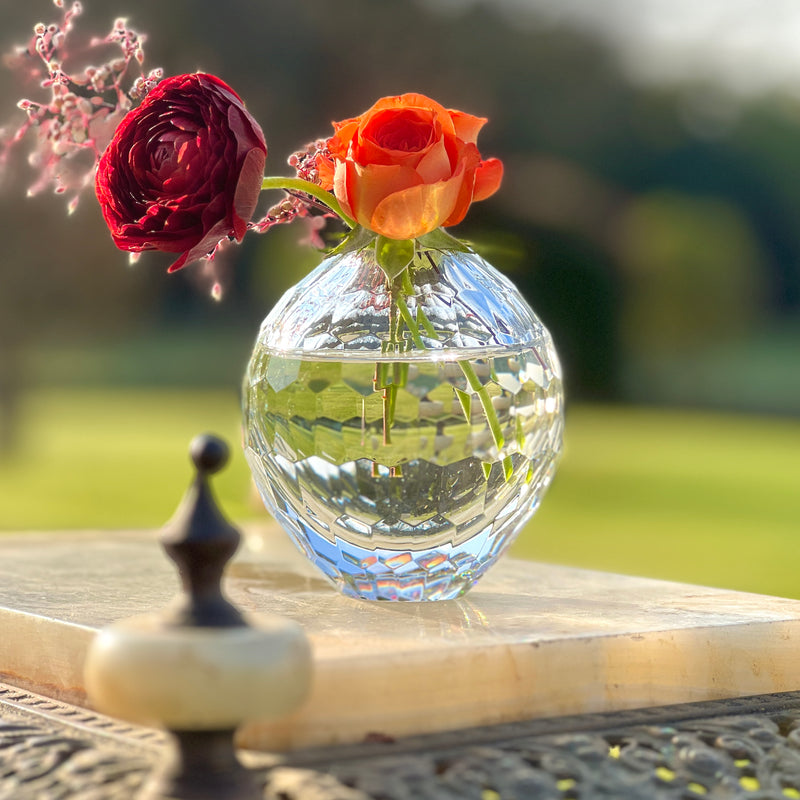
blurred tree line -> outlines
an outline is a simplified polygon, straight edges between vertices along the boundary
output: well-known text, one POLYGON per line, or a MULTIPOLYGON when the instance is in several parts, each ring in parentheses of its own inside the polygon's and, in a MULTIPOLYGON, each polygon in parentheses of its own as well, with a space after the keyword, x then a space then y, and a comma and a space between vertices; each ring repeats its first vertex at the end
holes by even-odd
MULTIPOLYGON (((742 103, 699 81, 690 85, 643 88, 626 81, 612 52, 585 34, 507 16, 487 5, 432 7, 422 0, 252 2, 248 0, 87 0, 78 29, 92 35, 107 33, 115 16, 126 16, 133 27, 148 34, 146 67, 163 66, 166 75, 200 69, 218 74, 239 92, 265 131, 270 151, 268 174, 290 174, 284 158, 310 140, 330 132, 330 121, 357 115, 383 95, 419 90, 450 106, 490 118, 479 139, 483 154, 501 156, 506 166, 505 183, 496 197, 475 206, 456 233, 475 242, 487 259, 511 275, 553 333, 565 366, 570 399, 688 404, 797 414, 800 410, 800 375, 795 358, 800 300, 800 106, 795 98, 770 96, 742 103)), ((4 249, 0 278, 0 400, 9 416, 19 385, 48 379, 65 342, 87 346, 158 335, 167 347, 169 332, 191 330, 202 380, 230 374, 201 357, 210 340, 224 331, 249 343, 271 303, 319 257, 295 246, 303 231, 290 228, 245 241, 226 272, 226 296, 220 305, 210 301, 197 269, 166 277, 167 258, 145 255, 133 269, 111 243, 90 191, 70 218, 62 197, 23 197, 32 178, 19 151, 0 196, 4 249), (36 352, 54 354, 49 360, 27 357, 36 352)), ((34 22, 59 18, 49 0, 7 5, 0 11, 3 52, 25 40, 34 22)), ((0 82, 3 118, 12 120, 16 98, 36 93, 5 71, 0 82)), ((54 372, 68 379, 72 368, 62 363, 54 372)))

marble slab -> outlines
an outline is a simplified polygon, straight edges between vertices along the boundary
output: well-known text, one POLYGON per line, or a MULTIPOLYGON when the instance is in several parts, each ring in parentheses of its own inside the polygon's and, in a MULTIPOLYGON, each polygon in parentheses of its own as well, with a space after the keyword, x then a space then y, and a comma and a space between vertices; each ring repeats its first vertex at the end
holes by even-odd
MULTIPOLYGON (((800 689, 800 601, 508 559, 496 566, 473 591, 460 600, 437 603, 370 603, 342 597, 317 575, 281 533, 268 526, 247 531, 245 543, 226 574, 226 591, 233 601, 249 612, 278 613, 303 624, 313 646, 315 671, 311 697, 300 710, 280 722, 247 724, 241 732, 240 744, 254 749, 277 750, 355 742, 373 734, 395 737, 548 716, 618 710, 800 689)), ((177 590, 177 576, 157 545, 154 531, 0 534, 0 680, 78 704, 87 704, 82 675, 85 652, 97 629, 115 620, 163 607, 177 590)))

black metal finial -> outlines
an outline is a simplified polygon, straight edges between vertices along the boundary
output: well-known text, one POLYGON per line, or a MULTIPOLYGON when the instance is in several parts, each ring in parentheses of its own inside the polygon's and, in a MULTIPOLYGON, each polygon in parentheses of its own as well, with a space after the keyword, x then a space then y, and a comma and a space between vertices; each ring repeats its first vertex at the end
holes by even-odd
POLYGON ((198 471, 209 475, 218 472, 227 464, 230 454, 229 449, 225 441, 211 434, 197 435, 191 442, 189 451, 191 459, 198 471))
POLYGON ((224 596, 221 589, 221 580, 226 565, 237 549, 241 538, 239 531, 226 520, 215 501, 208 482, 208 476, 220 470, 229 460, 229 448, 223 440, 211 434, 204 434, 193 438, 190 447, 190 455, 196 469, 196 476, 172 519, 164 528, 160 538, 165 551, 179 568, 183 591, 166 613, 167 623, 180 626, 215 627, 241 626, 245 624, 241 614, 224 596))

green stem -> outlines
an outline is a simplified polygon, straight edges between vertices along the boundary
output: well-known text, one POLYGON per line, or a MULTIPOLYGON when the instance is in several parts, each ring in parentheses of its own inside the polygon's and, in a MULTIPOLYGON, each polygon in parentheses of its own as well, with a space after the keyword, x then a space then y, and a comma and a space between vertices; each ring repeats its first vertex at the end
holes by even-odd
POLYGON ((352 230, 357 224, 343 210, 339 202, 333 194, 323 189, 318 185, 299 178, 281 177, 265 177, 262 182, 261 190, 278 189, 302 192, 311 196, 318 200, 329 208, 343 220, 352 230))
POLYGON ((481 384, 478 377, 469 361, 462 360, 458 362, 463 372, 472 391, 477 394, 487 419, 492 435, 494 441, 499 450, 504 445, 504 438, 497 415, 486 387, 481 384))
POLYGON ((426 349, 420 334, 419 327, 411 314, 409 309, 402 294, 398 294, 396 298, 397 305, 401 315, 410 333, 415 346, 420 349, 426 349))
MULTIPOLYGON (((385 446, 391 445, 391 432, 394 422, 394 416, 398 386, 389 374, 390 365, 382 363, 380 372, 381 376, 383 428, 383 442, 385 446)), ((389 348, 395 353, 399 344, 399 321, 393 304, 389 310, 389 329, 390 335, 389 348)))
MULTIPOLYGON (((407 306, 403 315, 404 320, 406 321, 415 343, 418 348, 426 349, 420 335, 420 328, 421 326, 432 340, 438 340, 438 334, 420 305, 417 306, 416 318, 415 320, 410 316, 410 311, 407 306)), ((404 291, 407 296, 414 294, 414 287, 412 283, 410 275, 411 267, 403 271, 401 279, 403 293, 404 291)), ((398 299, 402 299, 401 295, 398 299)))
MULTIPOLYGON (((426 349, 420 333, 420 327, 435 341, 438 337, 434 327, 421 307, 417 307, 416 319, 412 315, 405 298, 415 292, 410 274, 411 267, 407 267, 401 274, 399 292, 396 282, 392 291, 393 297, 393 306, 397 308, 400 317, 405 324, 416 347, 420 349, 426 349)), ((458 363, 467 381, 470 390, 477 395, 483 410, 494 442, 498 450, 502 449, 505 441, 499 420, 487 389, 480 381, 471 363, 467 360, 460 360, 458 363)), ((396 400, 397 384, 393 382, 384 392, 384 443, 390 443, 391 439, 390 431, 394 420, 394 404, 396 400)), ((510 480, 513 469, 513 464, 509 455, 503 459, 503 467, 506 481, 510 480)), ((399 325, 399 320, 394 319, 390 309, 390 321, 391 341, 395 342, 399 335, 399 329, 395 335, 395 324, 399 325)), ((469 414, 465 405, 465 414, 469 421, 469 414)))
POLYGON ((383 388, 382 406, 383 418, 383 444, 387 446, 392 444, 391 436, 391 432, 394 422, 394 417, 398 387, 394 383, 383 388))
POLYGON ((437 340, 438 338, 438 334, 425 313, 421 306, 417 306, 417 321, 425 330, 432 339, 437 340))
POLYGON ((414 294, 414 287, 410 275, 410 271, 411 267, 410 266, 402 272, 401 278, 402 288, 404 292, 408 295, 414 294))
MULTIPOLYGON (((463 360, 458 362, 472 391, 476 393, 483 409, 495 444, 499 450, 503 447, 504 438, 497 414, 487 390, 482 384, 469 361, 463 360)), ((398 294, 397 302, 401 315, 409 330, 416 346, 421 349, 426 349, 420 335, 419 324, 412 317, 402 294, 398 294)), ((417 319, 427 334, 436 340, 436 331, 422 308, 418 305, 417 312, 417 319)), ((410 295, 414 291, 408 269, 403 272, 402 279, 403 291, 410 295)))

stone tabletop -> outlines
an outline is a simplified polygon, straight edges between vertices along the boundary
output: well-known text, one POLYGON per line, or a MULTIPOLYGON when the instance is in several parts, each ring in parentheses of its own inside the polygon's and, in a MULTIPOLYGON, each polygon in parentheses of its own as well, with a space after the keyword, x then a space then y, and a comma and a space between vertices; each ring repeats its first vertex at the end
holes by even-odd
MULTIPOLYGON (((272 527, 249 529, 244 546, 227 573, 225 589, 234 602, 250 614, 277 613, 300 622, 310 637, 314 653, 315 676, 310 699, 302 709, 280 723, 250 723, 241 732, 241 744, 257 750, 286 750, 419 735, 539 718, 612 711, 787 691, 800 689, 800 601, 505 559, 463 599, 439 603, 372 603, 344 598, 330 588, 272 527)), ((85 705, 82 670, 86 648, 99 627, 123 617, 161 608, 177 590, 177 578, 158 548, 153 532, 5 534, 0 540, 0 680, 56 698, 85 705)))

